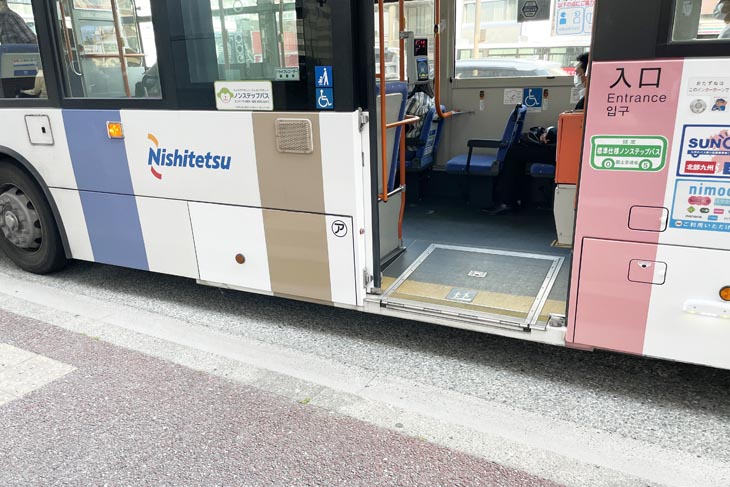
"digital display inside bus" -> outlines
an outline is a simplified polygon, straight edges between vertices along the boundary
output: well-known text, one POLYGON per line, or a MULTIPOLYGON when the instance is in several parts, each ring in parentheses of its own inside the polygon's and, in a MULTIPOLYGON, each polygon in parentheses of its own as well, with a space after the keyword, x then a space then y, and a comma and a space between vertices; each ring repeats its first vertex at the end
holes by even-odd
POLYGON ((419 38, 414 40, 414 56, 428 56, 428 39, 424 38, 419 38))

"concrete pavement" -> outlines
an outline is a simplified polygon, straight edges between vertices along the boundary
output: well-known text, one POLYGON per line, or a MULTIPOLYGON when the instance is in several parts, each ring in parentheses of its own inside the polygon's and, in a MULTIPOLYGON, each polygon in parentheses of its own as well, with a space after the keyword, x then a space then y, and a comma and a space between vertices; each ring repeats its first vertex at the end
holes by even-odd
POLYGON ((556 484, 500 465, 333 413, 320 408, 194 370, 0 310, 0 335, 5 343, 0 346, 0 391, 12 391, 15 397, 0 406, 0 485, 122 485, 355 486, 550 486, 556 484))
POLYGON ((561 484, 581 486, 592 485, 730 485, 730 372, 608 353, 586 353, 278 299, 197 286, 189 280, 78 262, 62 274, 36 277, 18 271, 0 257, 0 308, 68 330, 247 386, 404 435, 441 446, 561 484))

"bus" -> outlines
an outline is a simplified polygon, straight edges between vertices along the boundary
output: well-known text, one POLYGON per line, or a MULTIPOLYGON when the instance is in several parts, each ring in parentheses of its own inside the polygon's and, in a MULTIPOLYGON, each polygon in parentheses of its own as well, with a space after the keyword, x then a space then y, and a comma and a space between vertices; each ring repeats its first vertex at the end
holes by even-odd
POLYGON ((59 271, 72 259, 190 278, 205 285, 276 296, 584 350, 605 350, 730 369, 730 327, 730 110, 725 108, 730 95, 730 42, 707 33, 720 31, 712 14, 716 0, 598 0, 535 2, 522 9, 488 7, 493 14, 546 18, 555 33, 590 32, 590 83, 583 112, 573 110, 579 94, 572 76, 554 75, 488 78, 456 76, 458 4, 483 16, 475 2, 418 1, 413 25, 432 25, 432 35, 424 38, 406 30, 409 1, 299 0, 10 0, 3 14, 32 18, 32 34, 0 45, 0 250, 23 270, 41 274, 59 271), (530 128, 558 124, 557 165, 531 164, 521 176, 522 210, 497 216, 486 213, 509 163, 509 149, 530 128), (418 118, 405 113, 406 99, 433 75, 435 102, 418 118), (385 29, 384 6, 398 6, 398 28, 385 29), (573 153, 575 176, 566 175, 563 154, 573 153), (385 69, 386 58, 398 60, 397 79, 385 69), (422 124, 418 138, 405 138, 408 126, 422 124), (569 17, 582 25, 563 25, 569 17))

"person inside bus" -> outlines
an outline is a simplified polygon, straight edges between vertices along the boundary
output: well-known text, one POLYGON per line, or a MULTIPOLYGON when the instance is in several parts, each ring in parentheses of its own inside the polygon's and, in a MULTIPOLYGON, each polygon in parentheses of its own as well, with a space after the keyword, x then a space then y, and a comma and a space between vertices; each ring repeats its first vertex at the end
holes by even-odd
POLYGON ((37 38, 35 34, 20 15, 10 9, 6 0, 0 0, 0 44, 37 44, 37 38))
MULTIPOLYGON (((520 192, 530 187, 530 178, 524 174, 528 165, 539 163, 544 164, 556 165, 557 128, 553 127, 544 128, 536 127, 521 135, 519 141, 511 146, 506 155, 495 184, 495 195, 496 205, 490 209, 484 209, 491 215, 497 215, 514 210, 525 200, 520 192)), ((588 53, 583 53, 577 57, 576 72, 574 83, 575 87, 579 89, 581 97, 574 110, 583 110, 585 104, 584 97, 589 84, 588 63, 588 53)))
POLYGON ((43 71, 39 69, 35 77, 34 87, 30 89, 20 90, 17 98, 47 98, 47 94, 45 81, 43 71))
MULTIPOLYGON (((406 139, 409 140, 419 139, 423 128, 424 119, 429 110, 435 106, 433 88, 431 79, 429 82, 424 84, 417 84, 408 99, 406 107, 406 116, 418 116, 419 120, 416 123, 409 125, 406 131, 406 139)), ((408 145, 408 150, 415 151, 419 148, 408 145)))
POLYGON ((585 94, 588 83, 588 78, 587 74, 589 57, 588 58, 588 53, 581 53, 576 59, 576 72, 574 78, 574 87, 579 90, 580 98, 574 110, 584 110, 584 104, 585 94))
POLYGON ((730 39, 730 0, 720 0, 715 7, 713 13, 713 17, 720 20, 724 21, 726 25, 723 29, 718 36, 719 39, 730 39))

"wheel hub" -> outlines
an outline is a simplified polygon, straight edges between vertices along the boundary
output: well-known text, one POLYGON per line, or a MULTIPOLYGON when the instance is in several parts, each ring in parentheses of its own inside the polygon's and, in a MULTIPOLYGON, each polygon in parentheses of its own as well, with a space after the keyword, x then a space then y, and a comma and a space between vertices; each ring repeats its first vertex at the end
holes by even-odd
POLYGON ((21 190, 15 187, 11 187, 0 195, 0 229, 7 240, 17 247, 31 250, 39 248, 42 234, 38 215, 33 204, 21 190))
POLYGON ((19 222, 17 216, 11 211, 7 211, 4 216, 5 225, 10 231, 15 232, 18 230, 19 222))

